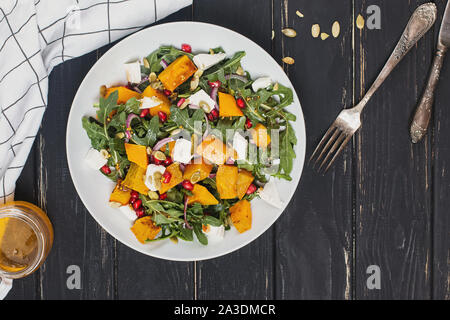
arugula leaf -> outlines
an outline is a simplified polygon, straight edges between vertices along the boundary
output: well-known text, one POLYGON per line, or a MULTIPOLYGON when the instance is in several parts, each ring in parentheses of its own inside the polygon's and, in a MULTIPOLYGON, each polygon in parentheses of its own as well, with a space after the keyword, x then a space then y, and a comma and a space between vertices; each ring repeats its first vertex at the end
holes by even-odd
POLYGON ((200 224, 194 224, 193 227, 194 232, 197 238, 201 244, 206 245, 208 244, 208 240, 206 236, 203 232, 202 229, 202 225, 200 224))
POLYGON ((177 107, 172 105, 170 110, 171 112, 170 119, 178 125, 192 133, 200 135, 202 134, 203 128, 199 133, 198 128, 195 128, 195 121, 203 121, 204 117, 204 111, 201 109, 196 110, 190 117, 188 108, 182 109, 182 110, 177 107))
POLYGON ((212 216, 205 215, 202 221, 203 224, 206 225, 208 224, 212 226, 218 227, 222 225, 222 222, 218 219, 212 216))
POLYGON ((152 119, 148 122, 143 122, 143 125, 146 130, 146 133, 144 137, 139 137, 136 133, 132 135, 132 139, 136 144, 148 146, 152 146, 156 143, 158 136, 160 132, 159 122, 159 118, 156 116, 151 118, 152 119))
POLYGON ((130 98, 125 104, 124 109, 127 113, 128 114, 132 113, 136 114, 140 114, 141 110, 139 109, 140 107, 140 101, 139 101, 135 98, 130 98))
POLYGON ((82 120, 82 125, 83 127, 86 131, 89 138, 90 138, 92 147, 97 150, 106 149, 108 145, 108 139, 109 139, 104 130, 103 126, 99 125, 94 119, 87 117, 83 117, 82 120))
POLYGON ((291 173, 293 166, 293 160, 296 156, 293 146, 297 143, 297 139, 291 125, 288 123, 286 123, 286 129, 280 133, 280 146, 279 150, 280 158, 280 170, 284 170, 284 174, 288 175, 291 173))
POLYGON ((230 74, 235 72, 240 65, 240 60, 247 54, 243 51, 239 51, 241 52, 236 52, 230 59, 226 59, 220 63, 214 66, 206 72, 204 76, 205 76, 211 81, 216 81, 218 78, 220 72, 223 72, 225 74, 230 74))
POLYGON ((182 55, 186 55, 192 58, 194 54, 184 52, 184 51, 175 48, 171 46, 163 46, 153 52, 146 58, 150 66, 149 71, 157 73, 162 72, 163 68, 160 63, 163 58, 169 64, 177 58, 182 55))
POLYGON ((116 110, 118 108, 117 104, 118 96, 118 92, 117 90, 113 92, 106 98, 100 97, 99 108, 97 111, 97 115, 98 119, 101 123, 105 125, 108 121, 107 120, 112 111, 116 110))
POLYGON ((180 227, 180 232, 179 236, 182 240, 189 241, 193 241, 193 230, 186 228, 182 227, 181 229, 180 227))

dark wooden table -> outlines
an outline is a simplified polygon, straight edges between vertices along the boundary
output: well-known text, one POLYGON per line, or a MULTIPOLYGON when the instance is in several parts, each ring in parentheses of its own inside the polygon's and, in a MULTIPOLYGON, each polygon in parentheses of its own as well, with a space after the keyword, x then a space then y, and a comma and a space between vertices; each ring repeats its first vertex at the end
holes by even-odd
MULTIPOLYGON (((431 132, 421 144, 411 145, 408 133, 410 117, 424 86, 439 29, 437 24, 405 58, 368 105, 363 117, 364 125, 338 162, 327 175, 321 176, 306 166, 294 197, 277 223, 253 243, 227 256, 203 262, 170 262, 149 257, 133 251, 108 235, 92 218, 76 194, 68 169, 65 150, 65 136, 68 113, 77 88, 90 68, 111 45, 56 67, 50 77, 49 105, 39 135, 17 186, 16 199, 37 203, 47 211, 55 227, 55 242, 49 257, 38 273, 16 282, 8 299, 356 299, 450 299, 449 267, 450 147, 450 60, 444 67, 437 97, 431 132), (76 264, 81 268, 82 286, 80 290, 68 290, 66 268, 76 264), (366 284, 369 265, 379 265, 381 273, 381 290, 369 290, 366 284)), ((160 22, 189 20, 210 22, 235 30, 256 42, 281 62, 282 56, 293 56, 297 62, 291 66, 284 66, 300 97, 307 126, 307 157, 340 109, 356 103, 373 81, 395 45, 413 10, 426 1, 348 0, 195 0, 193 5, 160 22), (365 16, 368 5, 378 5, 381 10, 381 30, 353 29, 356 16, 361 13, 365 16), (341 37, 324 41, 311 38, 311 24, 318 23, 330 33, 331 25, 337 19, 341 25, 341 37), (293 39, 282 36, 281 29, 288 26, 296 29, 300 35, 293 39), (306 16, 301 20, 295 13, 297 9, 306 16), (275 39, 271 39, 271 30, 275 30, 275 39)), ((446 0, 436 0, 439 10, 439 25, 446 0)))

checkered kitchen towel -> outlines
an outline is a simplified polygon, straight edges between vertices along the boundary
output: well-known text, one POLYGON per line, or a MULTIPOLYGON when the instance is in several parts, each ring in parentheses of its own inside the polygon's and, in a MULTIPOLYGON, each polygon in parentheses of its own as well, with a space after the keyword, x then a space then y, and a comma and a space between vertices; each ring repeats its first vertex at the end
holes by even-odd
POLYGON ((0 157, 0 204, 13 199, 16 181, 24 165, 40 125, 43 114, 47 106, 48 76, 54 66, 69 59, 79 56, 136 31, 149 24, 191 4, 193 0, 0 0, 0 157))

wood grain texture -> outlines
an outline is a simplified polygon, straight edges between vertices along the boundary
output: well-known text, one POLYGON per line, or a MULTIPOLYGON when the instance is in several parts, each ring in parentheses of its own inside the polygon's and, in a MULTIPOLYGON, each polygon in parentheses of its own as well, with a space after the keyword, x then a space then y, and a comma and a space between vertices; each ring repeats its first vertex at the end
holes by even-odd
MULTIPOLYGON (((274 235, 272 227, 251 244, 224 257, 196 263, 196 289, 195 298, 202 299, 250 299, 274 299, 273 254, 274 235)), ((272 5, 271 0, 251 0, 243 1, 233 0, 229 1, 213 0, 194 0, 194 20, 212 23, 234 30, 254 41, 263 48, 270 52, 271 48, 271 11, 272 5)), ((244 60, 252 57, 245 57, 244 60)))
MULTIPOLYGON (((421 144, 412 146, 408 129, 411 114, 420 95, 427 73, 433 45, 433 32, 429 32, 397 67, 368 104, 362 116, 363 126, 356 136, 356 253, 355 287, 357 299, 429 299, 431 291, 431 155, 430 136, 421 144), (381 270, 381 290, 368 290, 366 283, 367 277, 366 270, 369 265, 378 265, 381 270)), ((377 5, 381 8, 382 18, 382 30, 355 29, 355 60, 356 64, 355 81, 356 85, 355 102, 360 99, 376 77, 395 46, 413 11, 425 1, 406 1, 396 2, 394 11, 389 1, 355 1, 355 17, 361 13, 365 18, 367 5, 377 5)))
MULTIPOLYGON (((351 299, 352 256, 352 149, 347 148, 335 165, 326 176, 321 176, 306 162, 299 186, 287 209, 276 224, 275 230, 276 298, 283 299, 351 299)), ((284 66, 299 96, 305 117, 307 138, 307 159, 341 109, 350 106, 352 89, 351 18, 351 1, 274 1, 274 56, 280 63, 283 56, 291 56, 296 60, 293 66, 284 66), (331 26, 335 20, 340 20, 342 32, 338 39, 330 38, 324 41, 319 38, 315 39, 311 36, 311 26, 316 23, 320 24, 322 30, 331 35, 331 26), (286 27, 294 28, 299 35, 293 39, 285 37, 279 32, 286 27), (296 10, 300 10, 305 17, 300 19, 296 14, 296 10)))
MULTIPOLYGON (((434 117, 434 129, 431 133, 433 141, 433 152, 434 158, 432 171, 433 177, 433 200, 432 198, 433 210, 432 222, 433 248, 432 273, 432 285, 433 289, 432 294, 432 299, 450 299, 450 219, 449 215, 450 199, 450 147, 448 142, 450 135, 450 109, 447 102, 450 101, 450 92, 448 88, 450 85, 450 60, 447 58, 441 73, 440 83, 436 92, 436 97, 434 117)), ((447 1, 441 0, 436 1, 440 14, 444 11, 447 1)), ((435 28, 436 37, 439 29, 435 28)), ((440 18, 437 23, 441 23, 440 18)))

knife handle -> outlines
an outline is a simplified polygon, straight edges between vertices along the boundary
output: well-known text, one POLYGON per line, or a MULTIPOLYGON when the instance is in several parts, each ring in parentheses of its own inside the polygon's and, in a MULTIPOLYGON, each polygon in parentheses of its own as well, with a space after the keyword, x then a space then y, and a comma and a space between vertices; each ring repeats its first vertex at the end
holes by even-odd
POLYGON ((432 107, 434 102, 435 92, 439 79, 441 70, 447 49, 444 45, 438 44, 437 51, 431 68, 429 77, 428 82, 419 104, 417 107, 411 126, 410 131, 411 138, 413 143, 418 143, 426 134, 428 129, 429 123, 431 117, 432 107))

